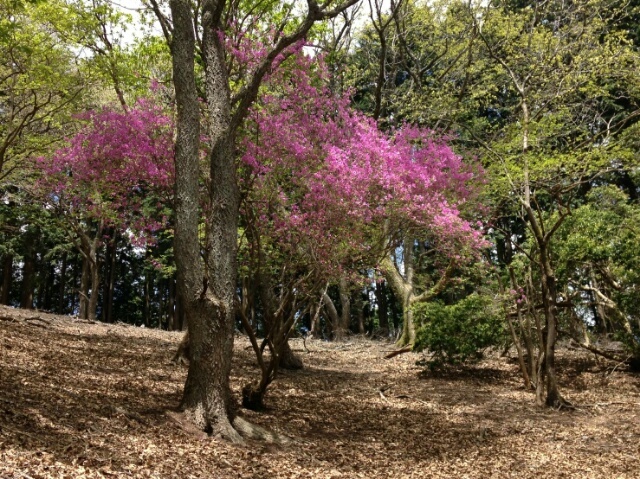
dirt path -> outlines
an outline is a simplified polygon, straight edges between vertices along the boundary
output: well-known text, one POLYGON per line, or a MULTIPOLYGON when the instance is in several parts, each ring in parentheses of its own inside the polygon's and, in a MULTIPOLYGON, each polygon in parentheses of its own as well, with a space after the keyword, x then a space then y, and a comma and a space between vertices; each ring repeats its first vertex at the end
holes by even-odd
MULTIPOLYGON (((121 325, 90 324, 61 317, 0 307, 0 478, 113 477, 202 478, 560 478, 640 478, 640 378, 610 364, 597 364, 592 357, 566 352, 560 356, 561 383, 569 399, 583 406, 573 412, 542 411, 534 407, 532 395, 521 388, 516 366, 507 359, 489 359, 472 368, 440 374, 425 373, 416 363, 420 356, 408 353, 389 360, 381 359, 392 346, 356 338, 340 344, 312 341, 306 354, 296 339, 292 346, 302 355, 307 367, 300 372, 283 372, 266 397, 270 409, 264 413, 242 412, 247 419, 297 438, 293 444, 284 448, 255 442, 239 448, 213 439, 200 440, 178 429, 165 412, 178 404, 186 371, 169 363, 181 335, 121 325)), ((237 342, 232 379, 235 392, 258 373, 248 342, 241 338, 237 342)))

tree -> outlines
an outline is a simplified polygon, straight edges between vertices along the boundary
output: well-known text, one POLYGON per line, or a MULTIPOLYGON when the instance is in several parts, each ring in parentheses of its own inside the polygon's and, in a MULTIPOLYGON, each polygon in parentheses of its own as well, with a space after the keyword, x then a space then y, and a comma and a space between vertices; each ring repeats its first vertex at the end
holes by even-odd
POLYGON ((173 180, 172 121, 148 101, 140 101, 125 113, 107 109, 89 112, 81 116, 88 124, 69 140, 69 146, 58 150, 50 157, 43 157, 38 161, 42 175, 35 192, 48 208, 55 210, 70 228, 75 244, 84 258, 81 290, 80 315, 95 320, 100 282, 99 251, 109 228, 130 235, 134 243, 141 245, 147 241, 146 233, 160 228, 166 221, 167 217, 154 217, 154 213, 165 202, 173 180))
POLYGON ((60 138, 60 127, 68 122, 69 116, 78 102, 83 88, 81 77, 74 66, 74 54, 68 46, 60 43, 45 27, 51 13, 45 4, 4 0, 0 4, 0 181, 6 181, 11 175, 24 173, 25 161, 46 151, 51 143, 60 138))
POLYGON ((254 57, 233 92, 225 57, 229 47, 226 41, 227 23, 235 5, 223 0, 207 0, 194 13, 189 3, 183 0, 172 0, 170 4, 173 26, 163 15, 157 3, 151 2, 171 48, 177 108, 176 171, 176 218, 175 253, 178 275, 178 284, 188 324, 190 343, 190 363, 182 403, 185 413, 201 429, 239 442, 242 438, 230 422, 234 419, 230 401, 229 378, 232 352, 237 270, 237 243, 239 202, 235 160, 236 136, 258 95, 260 86, 267 75, 282 61, 288 50, 302 40, 316 22, 336 16, 357 1, 351 0, 333 6, 330 2, 320 5, 313 0, 307 2, 308 11, 300 18, 292 18, 289 9, 272 36, 273 41, 254 57), (211 185, 205 203, 205 226, 204 265, 200 260, 200 247, 198 239, 199 213, 198 187, 200 123, 195 74, 196 36, 202 26, 202 40, 199 44, 204 62, 208 123, 207 134, 210 150, 208 161, 211 185))
POLYGON ((555 347, 558 331, 558 310, 562 296, 557 283, 552 252, 554 236, 571 212, 574 197, 580 187, 611 168, 613 159, 607 154, 607 144, 615 138, 616 130, 629 123, 629 112, 616 112, 609 102, 615 102, 612 84, 624 89, 618 82, 629 74, 625 67, 637 61, 618 32, 609 34, 608 24, 587 5, 580 3, 566 5, 556 2, 549 2, 507 14, 499 8, 488 6, 476 24, 480 37, 496 67, 502 73, 517 104, 513 105, 511 113, 518 123, 507 126, 503 140, 494 142, 492 150, 498 160, 495 166, 509 186, 509 191, 521 210, 521 218, 535 244, 529 257, 539 270, 539 284, 545 321, 544 356, 546 395, 545 403, 555 408, 568 405, 559 392, 555 368, 555 347))
MULTIPOLYGON (((331 313, 334 338, 339 340, 349 326, 350 306, 348 283, 365 284, 360 272, 374 269, 396 244, 390 237, 389 228, 429 232, 453 258, 453 240, 472 248, 478 244, 478 236, 458 214, 456 204, 469 196, 473 175, 441 140, 435 139, 430 131, 406 126, 390 136, 381 131, 375 121, 351 109, 348 95, 337 96, 332 93, 322 62, 298 55, 271 76, 265 86, 268 90, 251 114, 243 139, 245 174, 242 178, 242 209, 247 245, 242 255, 248 258, 249 270, 255 272, 269 341, 270 331, 286 323, 284 341, 295 317, 304 315, 305 309, 292 309, 291 304, 305 304, 308 311, 321 297, 331 313), (329 284, 338 284, 342 315, 337 314, 326 289, 329 284)), ((271 347, 272 356, 280 354, 279 348, 271 347)), ((262 387, 269 383, 263 378, 262 387)))

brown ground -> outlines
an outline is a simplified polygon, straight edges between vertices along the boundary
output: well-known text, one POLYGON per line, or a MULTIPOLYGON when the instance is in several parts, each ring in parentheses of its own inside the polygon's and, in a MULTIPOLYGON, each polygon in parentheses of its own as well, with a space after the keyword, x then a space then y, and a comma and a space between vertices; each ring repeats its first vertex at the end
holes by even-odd
MULTIPOLYGON (((0 307, 0 478, 117 477, 192 478, 456 478, 640 478, 640 377, 613 363, 595 363, 594 357, 567 351, 560 355, 561 384, 568 399, 582 407, 569 413, 536 409, 533 396, 523 390, 514 362, 507 359, 489 359, 474 367, 440 374, 423 373, 415 354, 404 354, 387 361, 381 358, 392 346, 356 338, 337 345, 313 340, 304 354, 300 340, 292 340, 293 347, 303 355, 307 368, 299 372, 283 372, 266 398, 271 410, 264 413, 242 412, 249 420, 296 438, 293 444, 284 447, 255 442, 240 447, 212 439, 202 440, 178 428, 165 412, 178 404, 186 370, 169 363, 181 335, 121 325, 90 324, 68 318, 0 307)), ((235 393, 258 372, 247 341, 240 337, 237 343, 232 381, 235 393)))

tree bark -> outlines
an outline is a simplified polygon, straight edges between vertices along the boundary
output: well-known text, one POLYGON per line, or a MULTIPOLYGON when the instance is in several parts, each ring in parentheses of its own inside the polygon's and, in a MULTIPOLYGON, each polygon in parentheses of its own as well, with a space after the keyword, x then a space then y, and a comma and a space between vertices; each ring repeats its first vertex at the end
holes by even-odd
POLYGON ((234 441, 242 441, 241 435, 232 425, 233 415, 229 382, 233 346, 237 268, 237 234, 239 202, 235 162, 235 132, 241 125, 258 95, 260 84, 284 49, 302 39, 317 20, 336 14, 357 0, 350 0, 329 11, 322 10, 314 0, 308 0, 309 12, 291 35, 282 35, 277 43, 256 68, 234 102, 235 108, 232 118, 228 71, 224 59, 224 47, 220 33, 224 28, 225 0, 203 0, 202 5, 202 52, 204 57, 206 97, 208 112, 208 136, 211 148, 209 155, 210 179, 205 211, 205 244, 202 250, 205 260, 203 266, 200 260, 201 248, 199 241, 199 141, 200 135, 199 108, 194 69, 195 45, 195 24, 188 0, 169 0, 174 26, 171 33, 156 1, 151 0, 170 44, 177 109, 177 131, 175 151, 176 179, 175 218, 175 253, 178 276, 178 295, 188 323, 190 362, 182 403, 186 415, 201 429, 234 441))
POLYGON ((290 370, 299 370, 304 368, 303 362, 300 357, 295 354, 288 341, 283 342, 282 348, 280 353, 279 364, 279 368, 290 370))
POLYGON ((397 342, 397 346, 401 347, 411 345, 415 342, 415 326, 413 323, 413 317, 411 309, 412 300, 414 296, 413 289, 413 239, 405 239, 403 253, 404 271, 404 275, 401 275, 397 267, 390 257, 386 257, 381 263, 381 268, 384 275, 395 294, 402 304, 402 316, 403 320, 402 333, 397 342))
POLYGON ((219 21, 224 2, 207 1, 203 9, 204 51, 207 63, 206 84, 210 117, 210 135, 212 150, 210 155, 212 188, 207 206, 211 211, 206 224, 209 240, 205 247, 206 270, 201 263, 198 228, 199 224, 199 164, 200 112, 194 72, 195 45, 194 22, 189 2, 185 0, 171 0, 170 5, 174 26, 171 44, 173 75, 177 107, 177 134, 175 148, 176 174, 176 221, 174 245, 178 276, 178 293, 188 326, 189 342, 189 366, 181 406, 187 416, 201 430, 239 442, 241 437, 231 424, 232 415, 229 382, 233 341, 234 300, 238 209, 234 165, 228 127, 230 115, 228 86, 218 31, 219 21), (215 272, 215 281, 210 281, 209 272, 215 272))

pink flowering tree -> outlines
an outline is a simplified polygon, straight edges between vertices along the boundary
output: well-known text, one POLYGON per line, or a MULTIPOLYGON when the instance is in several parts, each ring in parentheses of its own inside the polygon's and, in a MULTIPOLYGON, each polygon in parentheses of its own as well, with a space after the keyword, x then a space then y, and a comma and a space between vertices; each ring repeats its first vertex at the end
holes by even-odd
POLYGON ((162 213, 170 199, 174 178, 173 160, 172 121, 159 107, 146 100, 140 100, 126 112, 108 108, 84 113, 78 116, 85 124, 68 142, 67 146, 58 150, 49 157, 40 158, 37 163, 41 176, 35 187, 37 195, 68 224, 74 242, 84 259, 79 313, 83 316, 95 320, 100 280, 98 251, 112 230, 127 234, 135 246, 143 246, 153 241, 153 233, 167 224, 167 215, 162 213))
MULTIPOLYGON (((274 357, 285 353, 277 347, 284 344, 296 318, 311 308, 326 286, 365 269, 380 268, 385 275, 401 274, 388 255, 405 239, 429 236, 451 263, 460 262, 482 244, 480 236, 460 214, 460 207, 473 193, 474 172, 445 143, 428 130, 407 126, 389 134, 380 131, 375 122, 350 108, 348 97, 336 97, 323 85, 327 83, 322 61, 299 54, 269 82, 270 91, 253 110, 243 141, 243 202, 241 208, 245 226, 244 260, 254 274, 265 316, 267 337, 274 357)), ((259 403, 271 378, 263 375, 261 383, 245 391, 245 404, 259 403)), ((273 368, 263 365, 263 369, 274 374, 273 368)))

